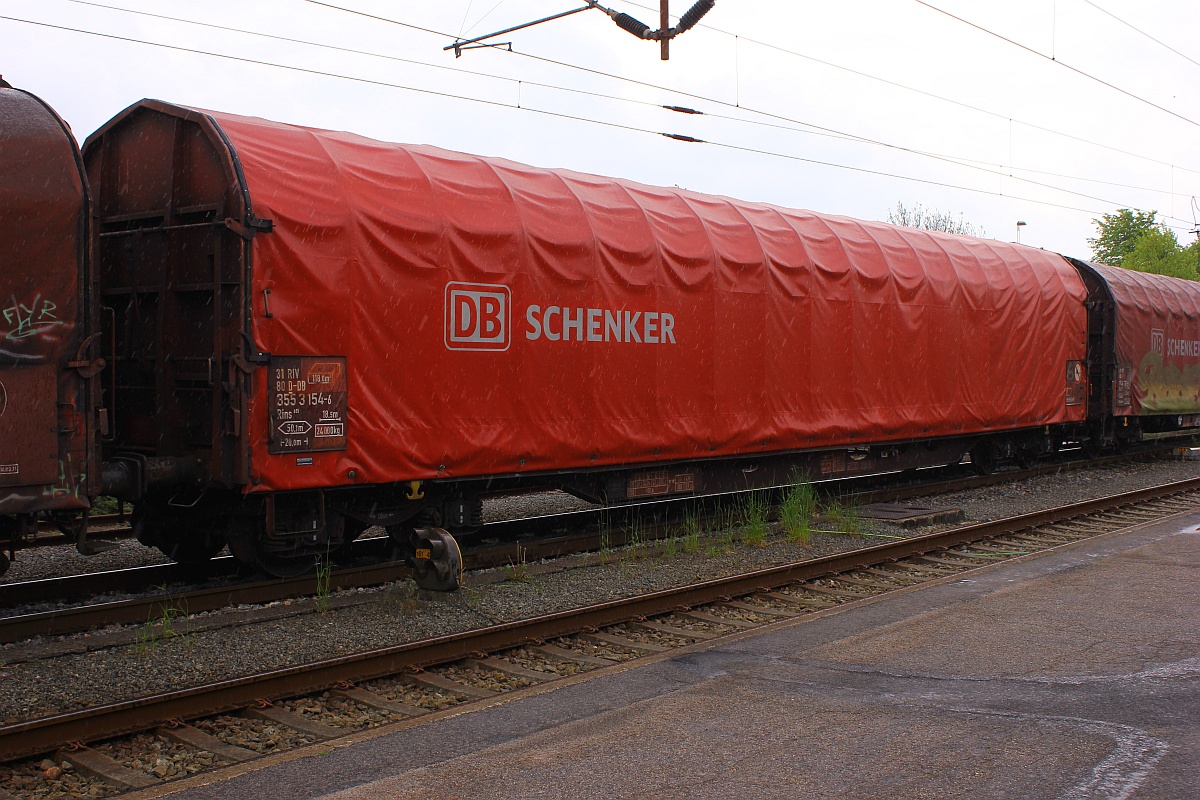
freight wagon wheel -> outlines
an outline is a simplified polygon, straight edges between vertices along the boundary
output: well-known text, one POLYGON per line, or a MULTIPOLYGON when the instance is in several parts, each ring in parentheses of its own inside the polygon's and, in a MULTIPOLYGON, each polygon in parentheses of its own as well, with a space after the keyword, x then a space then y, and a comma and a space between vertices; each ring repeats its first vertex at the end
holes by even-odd
POLYGON ((135 505, 131 519, 131 523, 136 537, 142 544, 155 547, 167 557, 180 564, 206 564, 226 546, 226 524, 212 519, 193 519, 180 514, 163 514, 148 510, 145 505, 135 505))
POLYGON ((180 564, 201 564, 206 563, 216 556, 226 545, 226 525, 216 520, 196 520, 185 523, 178 522, 160 534, 157 547, 168 557, 180 564))
POLYGON ((462 562, 461 550, 453 536, 444 529, 433 527, 408 529, 406 538, 401 531, 389 528, 389 533, 400 542, 405 552, 405 561, 412 567, 412 577, 417 586, 425 590, 449 592, 457 590, 461 584, 462 562))
MULTIPOLYGON (((9 550, 15 558, 15 550, 20 540, 18 522, 12 517, 0 517, 0 546, 9 550)), ((4 551, 0 549, 0 576, 6 573, 11 563, 11 559, 4 551)))
POLYGON ((225 541, 223 533, 218 534, 214 531, 201 532, 196 530, 196 535, 178 539, 168 544, 163 544, 159 546, 160 551, 176 562, 182 564, 201 564, 206 563, 215 557, 225 546, 225 541))
POLYGON ((994 443, 990 441, 982 441, 971 448, 969 453, 974 471, 981 475, 989 475, 995 471, 997 464, 997 452, 994 443))
POLYGON ((250 517, 233 517, 228 532, 229 550, 241 564, 252 567, 265 574, 283 579, 294 578, 314 570, 317 566, 319 555, 315 550, 301 549, 295 541, 279 540, 268 542, 262 532, 258 519, 250 517))
POLYGON ((342 543, 330 554, 330 558, 333 562, 343 564, 352 562, 354 558, 354 549, 353 544, 365 531, 369 529, 370 525, 345 516, 344 530, 342 536, 342 543))

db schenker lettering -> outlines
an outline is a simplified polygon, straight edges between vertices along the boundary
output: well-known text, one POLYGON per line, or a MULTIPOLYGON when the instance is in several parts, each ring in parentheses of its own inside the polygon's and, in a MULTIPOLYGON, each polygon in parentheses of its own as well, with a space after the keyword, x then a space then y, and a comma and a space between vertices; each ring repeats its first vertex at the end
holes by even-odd
POLYGON ((539 305, 529 305, 526 312, 526 318, 529 328, 524 334, 528 340, 546 339, 552 341, 625 342, 655 344, 676 344, 673 315, 666 312, 633 312, 626 310, 611 310, 595 308, 549 306, 544 309, 539 305))
POLYGON ((1167 339, 1167 355, 1171 356, 1193 358, 1200 356, 1200 341, 1194 340, 1172 339, 1167 339))

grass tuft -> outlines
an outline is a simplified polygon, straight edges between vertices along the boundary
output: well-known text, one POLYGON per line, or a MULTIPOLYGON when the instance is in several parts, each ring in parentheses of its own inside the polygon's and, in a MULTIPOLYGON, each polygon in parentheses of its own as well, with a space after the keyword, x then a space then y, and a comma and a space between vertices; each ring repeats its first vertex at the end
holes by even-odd
POLYGON ((761 547, 765 546, 768 530, 768 519, 770 507, 765 494, 758 492, 747 492, 740 500, 740 512, 742 524, 742 541, 746 546, 761 547))
POLYGON ((825 504, 824 513, 838 532, 850 535, 860 535, 863 531, 863 522, 854 505, 839 498, 832 498, 825 504))
POLYGON ((789 488, 780 507, 780 517, 784 532, 789 541, 807 544, 811 536, 811 519, 817 508, 817 494, 810 480, 806 477, 801 477, 789 488))
POLYGON ((195 634, 186 634, 176 629, 176 621, 187 616, 186 610, 177 605, 162 606, 159 616, 150 618, 136 631, 134 644, 135 652, 140 655, 145 655, 163 643, 175 639, 180 639, 190 644, 194 642, 195 634))
POLYGON ((331 579, 333 564, 327 553, 325 558, 321 559, 317 566, 316 573, 316 592, 314 600, 314 605, 317 613, 324 615, 329 611, 329 604, 331 593, 331 579))
POLYGON ((517 559, 504 566, 506 579, 514 582, 527 583, 530 579, 526 557, 527 550, 518 543, 517 554, 517 559))
POLYGON ((683 528, 684 535, 683 542, 683 548, 686 553, 695 553, 700 551, 701 547, 701 535, 699 518, 697 513, 693 511, 688 514, 684 519, 683 528))

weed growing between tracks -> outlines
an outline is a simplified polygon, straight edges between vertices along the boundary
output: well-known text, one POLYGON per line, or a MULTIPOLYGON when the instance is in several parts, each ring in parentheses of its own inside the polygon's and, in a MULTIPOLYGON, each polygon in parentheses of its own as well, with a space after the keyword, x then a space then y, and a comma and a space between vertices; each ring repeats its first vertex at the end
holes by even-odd
POLYGON ((613 550, 610 535, 611 527, 609 517, 609 509, 602 510, 599 523, 600 527, 600 537, 599 560, 602 565, 610 563, 613 559, 613 550))
POLYGON ((637 560, 644 555, 643 551, 648 543, 648 539, 644 524, 640 518, 635 518, 629 527, 629 532, 627 550, 632 560, 637 560))
POLYGON ((160 616, 151 618, 136 631, 134 645, 135 652, 139 655, 147 655, 158 646, 170 640, 177 639, 190 645, 195 643, 195 633, 185 633, 176 629, 176 621, 188 617, 186 608, 174 605, 162 606, 160 616))
POLYGON ((679 537, 672 536, 664 541, 661 554, 663 558, 673 558, 680 552, 679 547, 679 537))
POLYGON ((327 551, 325 558, 321 560, 317 567, 316 574, 316 592, 314 600, 314 605, 316 612, 323 615, 328 612, 331 593, 331 582, 333 565, 327 551))
POLYGON ((817 494, 807 476, 793 475, 794 484, 787 491, 779 510, 782 527, 788 540, 806 546, 811 538, 811 519, 817 507, 817 494))
POLYGON ((683 543, 683 548, 684 552, 691 553, 699 552, 701 545, 700 541, 701 537, 700 524, 698 514, 693 510, 686 515, 684 520, 683 527, 684 534, 683 543))
POLYGON ((745 545, 755 547, 765 547, 768 530, 768 518, 770 507, 766 494, 759 492, 749 492, 741 500, 739 509, 742 522, 742 541, 745 545))
POLYGON ((854 505, 835 497, 827 501, 823 510, 825 515, 833 525, 836 532, 852 535, 861 535, 863 531, 863 521, 854 505))
POLYGON ((529 582, 530 579, 526 557, 527 550, 518 544, 517 549, 517 557, 515 561, 510 561, 504 568, 507 580, 515 582, 524 583, 529 582))

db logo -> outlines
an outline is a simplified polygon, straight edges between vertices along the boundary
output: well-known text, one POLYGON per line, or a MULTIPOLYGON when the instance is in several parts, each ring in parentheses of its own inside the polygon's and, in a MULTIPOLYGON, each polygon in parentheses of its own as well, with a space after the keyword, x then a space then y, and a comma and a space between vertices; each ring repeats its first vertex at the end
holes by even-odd
POLYGON ((1165 355, 1165 332, 1161 329, 1151 329, 1150 351, 1155 353, 1161 356, 1165 355))
POLYGON ((459 282, 451 282, 446 285, 445 296, 445 345, 450 350, 486 350, 503 351, 509 348, 510 314, 510 291, 508 286, 459 282))

